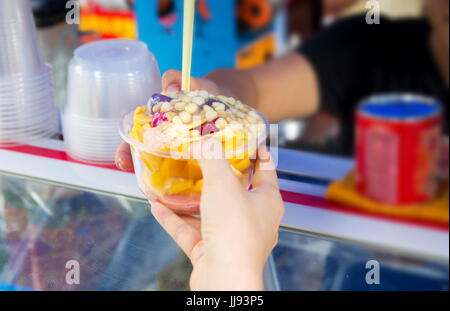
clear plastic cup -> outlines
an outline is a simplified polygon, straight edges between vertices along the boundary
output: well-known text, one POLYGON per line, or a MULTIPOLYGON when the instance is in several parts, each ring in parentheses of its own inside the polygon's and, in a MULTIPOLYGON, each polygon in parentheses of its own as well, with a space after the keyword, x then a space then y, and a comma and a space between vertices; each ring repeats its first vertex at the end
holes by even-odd
POLYGON ((24 89, 32 89, 30 90, 38 89, 42 85, 48 83, 52 83, 52 72, 50 67, 45 64, 35 74, 31 75, 18 75, 20 74, 12 75, 8 75, 0 76, 0 92, 15 91, 24 89))
POLYGON ((50 121, 48 120, 57 120, 56 115, 57 115, 56 111, 52 106, 46 109, 39 112, 40 113, 21 115, 17 116, 17 113, 13 112, 14 113, 4 114, 0 113, 0 129, 6 126, 10 126, 21 127, 28 125, 37 124, 50 121))
POLYGON ((42 63, 42 59, 40 55, 38 47, 37 34, 36 30, 30 2, 29 0, 24 0, 4 1, 0 1, 0 29, 2 30, 0 34, 0 77, 17 74, 32 74, 38 71, 42 63))
POLYGON ((58 117, 54 106, 52 72, 50 67, 43 63, 39 50, 35 25, 29 0, 0 1, 0 125, 0 146, 7 146, 27 143, 37 139, 51 136, 57 131, 58 117))
POLYGON ((76 50, 69 66, 67 97, 67 102, 64 109, 67 115, 99 119, 120 119, 128 110, 145 104, 152 94, 161 90, 161 77, 157 63, 153 55, 142 41, 115 39, 113 40, 105 40, 87 44, 82 46, 76 50))
POLYGON ((4 136, 0 135, 0 147, 9 147, 26 144, 39 139, 52 137, 55 133, 55 129, 45 129, 40 131, 29 133, 17 133, 14 135, 8 136, 4 136))
POLYGON ((46 91, 43 92, 19 95, 14 95, 4 96, 0 95, 1 104, 0 106, 0 110, 21 110, 25 109, 30 111, 34 109, 35 110, 53 103, 51 99, 53 98, 53 94, 46 91))
MULTIPOLYGON (((130 145, 134 167, 138 183, 141 190, 150 201, 154 201, 158 200, 168 207, 179 213, 186 214, 199 214, 200 197, 203 184, 202 173, 200 168, 197 162, 189 152, 182 152, 166 151, 143 144, 132 138, 130 134, 133 127, 134 110, 124 116, 119 129, 121 137, 130 145)), ((254 167, 254 162, 258 148, 265 143, 268 131, 268 124, 266 119, 260 114, 265 123, 265 129, 257 138, 244 145, 231 149, 226 149, 225 155, 236 174, 245 188, 249 188, 252 182, 254 167)))

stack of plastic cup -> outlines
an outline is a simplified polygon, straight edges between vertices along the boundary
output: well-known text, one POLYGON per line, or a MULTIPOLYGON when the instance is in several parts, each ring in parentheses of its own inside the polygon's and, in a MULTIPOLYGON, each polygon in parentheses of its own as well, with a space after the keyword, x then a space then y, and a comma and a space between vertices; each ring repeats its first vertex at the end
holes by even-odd
POLYGON ((53 135, 57 131, 58 121, 57 114, 54 104, 54 94, 51 69, 48 65, 44 64, 39 53, 35 25, 29 0, 15 0, 13 1, 0 1, 0 146, 8 146, 22 144, 53 135))
POLYGON ((117 129, 125 113, 139 106, 145 105, 152 94, 161 91, 161 77, 156 60, 145 44, 139 41, 115 39, 95 42, 84 45, 76 50, 69 66, 67 94, 67 101, 62 112, 62 124, 66 150, 71 157, 77 160, 90 163, 105 165, 114 163, 114 153, 121 140, 117 129))

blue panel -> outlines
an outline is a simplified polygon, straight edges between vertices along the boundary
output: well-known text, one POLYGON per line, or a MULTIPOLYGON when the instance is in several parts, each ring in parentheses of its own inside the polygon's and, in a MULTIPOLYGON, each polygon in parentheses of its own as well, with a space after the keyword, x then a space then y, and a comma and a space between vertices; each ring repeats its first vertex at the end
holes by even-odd
MULTIPOLYGON (((203 76, 207 73, 220 67, 234 67, 237 44, 236 39, 236 32, 235 11, 234 1, 208 1, 211 19, 207 21, 197 11, 196 16, 194 40, 192 74, 194 76, 203 76)), ((162 72, 171 69, 176 69, 181 70, 182 52, 182 38, 183 0, 178 0, 174 1, 175 5, 171 11, 165 15, 162 21, 159 19, 157 10, 158 0, 138 0, 136 3, 136 12, 138 23, 138 29, 139 39, 147 43, 150 49, 155 55, 159 63, 162 72)))

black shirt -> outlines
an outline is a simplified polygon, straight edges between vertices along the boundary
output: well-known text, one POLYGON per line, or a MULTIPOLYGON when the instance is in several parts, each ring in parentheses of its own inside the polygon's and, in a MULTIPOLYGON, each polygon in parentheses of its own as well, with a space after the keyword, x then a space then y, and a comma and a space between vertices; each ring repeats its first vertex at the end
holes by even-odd
MULTIPOLYGON (((363 15, 344 19, 326 28, 300 47, 299 51, 310 61, 318 75, 322 107, 339 116, 341 127, 340 137, 341 141, 342 153, 351 154, 353 147, 354 125, 354 110, 359 101, 376 93, 399 92, 407 92, 431 96, 441 101, 448 117, 448 88, 437 67, 430 49, 430 27, 427 21, 419 19, 407 19, 394 21, 386 18, 381 19, 380 24, 367 24, 363 15)), ((445 131, 448 132, 448 124, 446 120, 445 131)))

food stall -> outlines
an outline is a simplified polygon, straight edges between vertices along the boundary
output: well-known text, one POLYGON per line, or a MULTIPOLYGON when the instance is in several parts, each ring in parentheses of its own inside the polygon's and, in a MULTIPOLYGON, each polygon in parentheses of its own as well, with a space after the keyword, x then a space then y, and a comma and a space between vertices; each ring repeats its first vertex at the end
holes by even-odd
MULTIPOLYGON (((121 172, 114 168, 81 163, 67 156, 62 141, 46 139, 26 146, 4 148, 0 149, 0 280, 0 288, 10 290, 177 290, 188 289, 191 267, 187 258, 151 216, 148 202, 139 190, 133 173, 121 172), (74 259, 80 264, 80 284, 66 283, 66 275, 70 267, 65 264, 74 259)), ((278 163, 279 181, 286 207, 278 242, 265 269, 265 285, 267 290, 448 290, 448 226, 426 221, 410 221, 359 211, 327 201, 323 197, 328 184, 333 180, 341 178, 353 167, 353 160, 291 150, 272 148, 271 152, 278 163), (374 268, 374 260, 380 267, 379 283, 368 281, 366 277, 374 268)))
MULTIPOLYGON (((0 38, 9 44, 0 47, 0 291, 85 290, 188 290, 192 267, 189 260, 151 214, 149 198, 140 189, 146 181, 139 173, 162 170, 160 166, 153 170, 138 157, 136 173, 120 171, 113 163, 116 147, 126 138, 116 130, 128 116, 131 134, 142 135, 138 119, 146 120, 141 128, 157 128, 161 123, 178 119, 189 125, 197 110, 203 111, 207 121, 188 128, 201 136, 208 123, 218 133, 238 118, 231 119, 222 127, 216 122, 224 120, 226 111, 237 117, 238 100, 207 95, 161 94, 160 71, 175 67, 174 60, 180 61, 182 52, 182 6, 171 1, 81 1, 82 43, 101 38, 136 38, 136 17, 140 40, 104 40, 73 51, 79 40, 55 44, 69 48, 62 55, 52 54, 54 33, 64 34, 75 33, 74 28, 65 24, 61 14, 54 24, 43 23, 36 33, 30 4, 25 0, 3 3, 0 20, 15 17, 0 29, 0 38), (196 99, 200 101, 187 122, 180 119, 196 99), (38 42, 48 50, 41 56, 38 50, 38 42), (173 107, 161 113, 163 106, 173 102, 173 107), (154 96, 167 99, 156 104, 154 96), (206 114, 214 108, 212 118, 206 114), (143 115, 150 110, 155 115, 143 115)), ((404 217, 400 211, 403 207, 359 208, 330 199, 330 187, 346 180, 358 166, 354 158, 294 150, 305 147, 289 143, 291 133, 301 136, 304 119, 292 128, 282 125, 270 134, 270 151, 275 162, 285 211, 279 231, 279 239, 264 268, 264 286, 266 290, 369 290, 448 290, 449 265, 448 182, 436 215, 422 217, 427 211, 404 217)), ((282 0, 262 1, 211 2, 198 0, 197 9, 198 28, 194 35, 199 63, 193 70, 195 77, 221 66, 246 68, 261 64, 279 55, 286 46, 286 11, 282 0), (225 50, 213 48, 218 30, 223 30, 225 50), (257 5, 265 18, 257 21, 250 4, 257 5)), ((431 143, 422 148, 425 164, 438 153, 440 132, 428 131, 431 143)), ((374 149, 366 148, 368 154, 384 154, 383 135, 378 135, 365 146, 379 146, 374 149)), ((199 200, 201 191, 192 190, 202 178, 200 170, 200 178, 183 178, 191 183, 188 193, 199 200)), ((249 175, 247 186, 251 186, 252 167, 248 159, 249 165, 237 172, 236 176, 249 175)), ((334 119, 321 115, 319 122, 334 130, 334 119)), ((47 6, 35 7, 35 21, 40 13, 48 17, 47 6)), ((308 37, 320 19, 314 16, 306 32, 308 37)), ((318 11, 317 1, 302 1, 302 6, 308 3, 312 11, 318 11)), ((173 175, 164 177, 171 182, 182 177, 173 175)), ((250 150, 256 154, 257 147, 245 150, 249 159, 250 150)), ((430 177, 433 173, 425 168, 423 176, 430 177)), ((241 132, 232 132, 232 143, 241 132)), ((260 125, 269 127, 262 115, 260 125)), ((424 167, 410 161, 410 167, 424 167)), ((267 139, 265 132, 258 146, 267 139)), ((446 163, 448 172, 448 137, 446 163)), ((390 150, 397 151, 401 148, 391 146, 390 150)), ((394 151, 395 160, 402 161, 394 151)), ((61 41, 71 36, 61 35, 61 41)))

